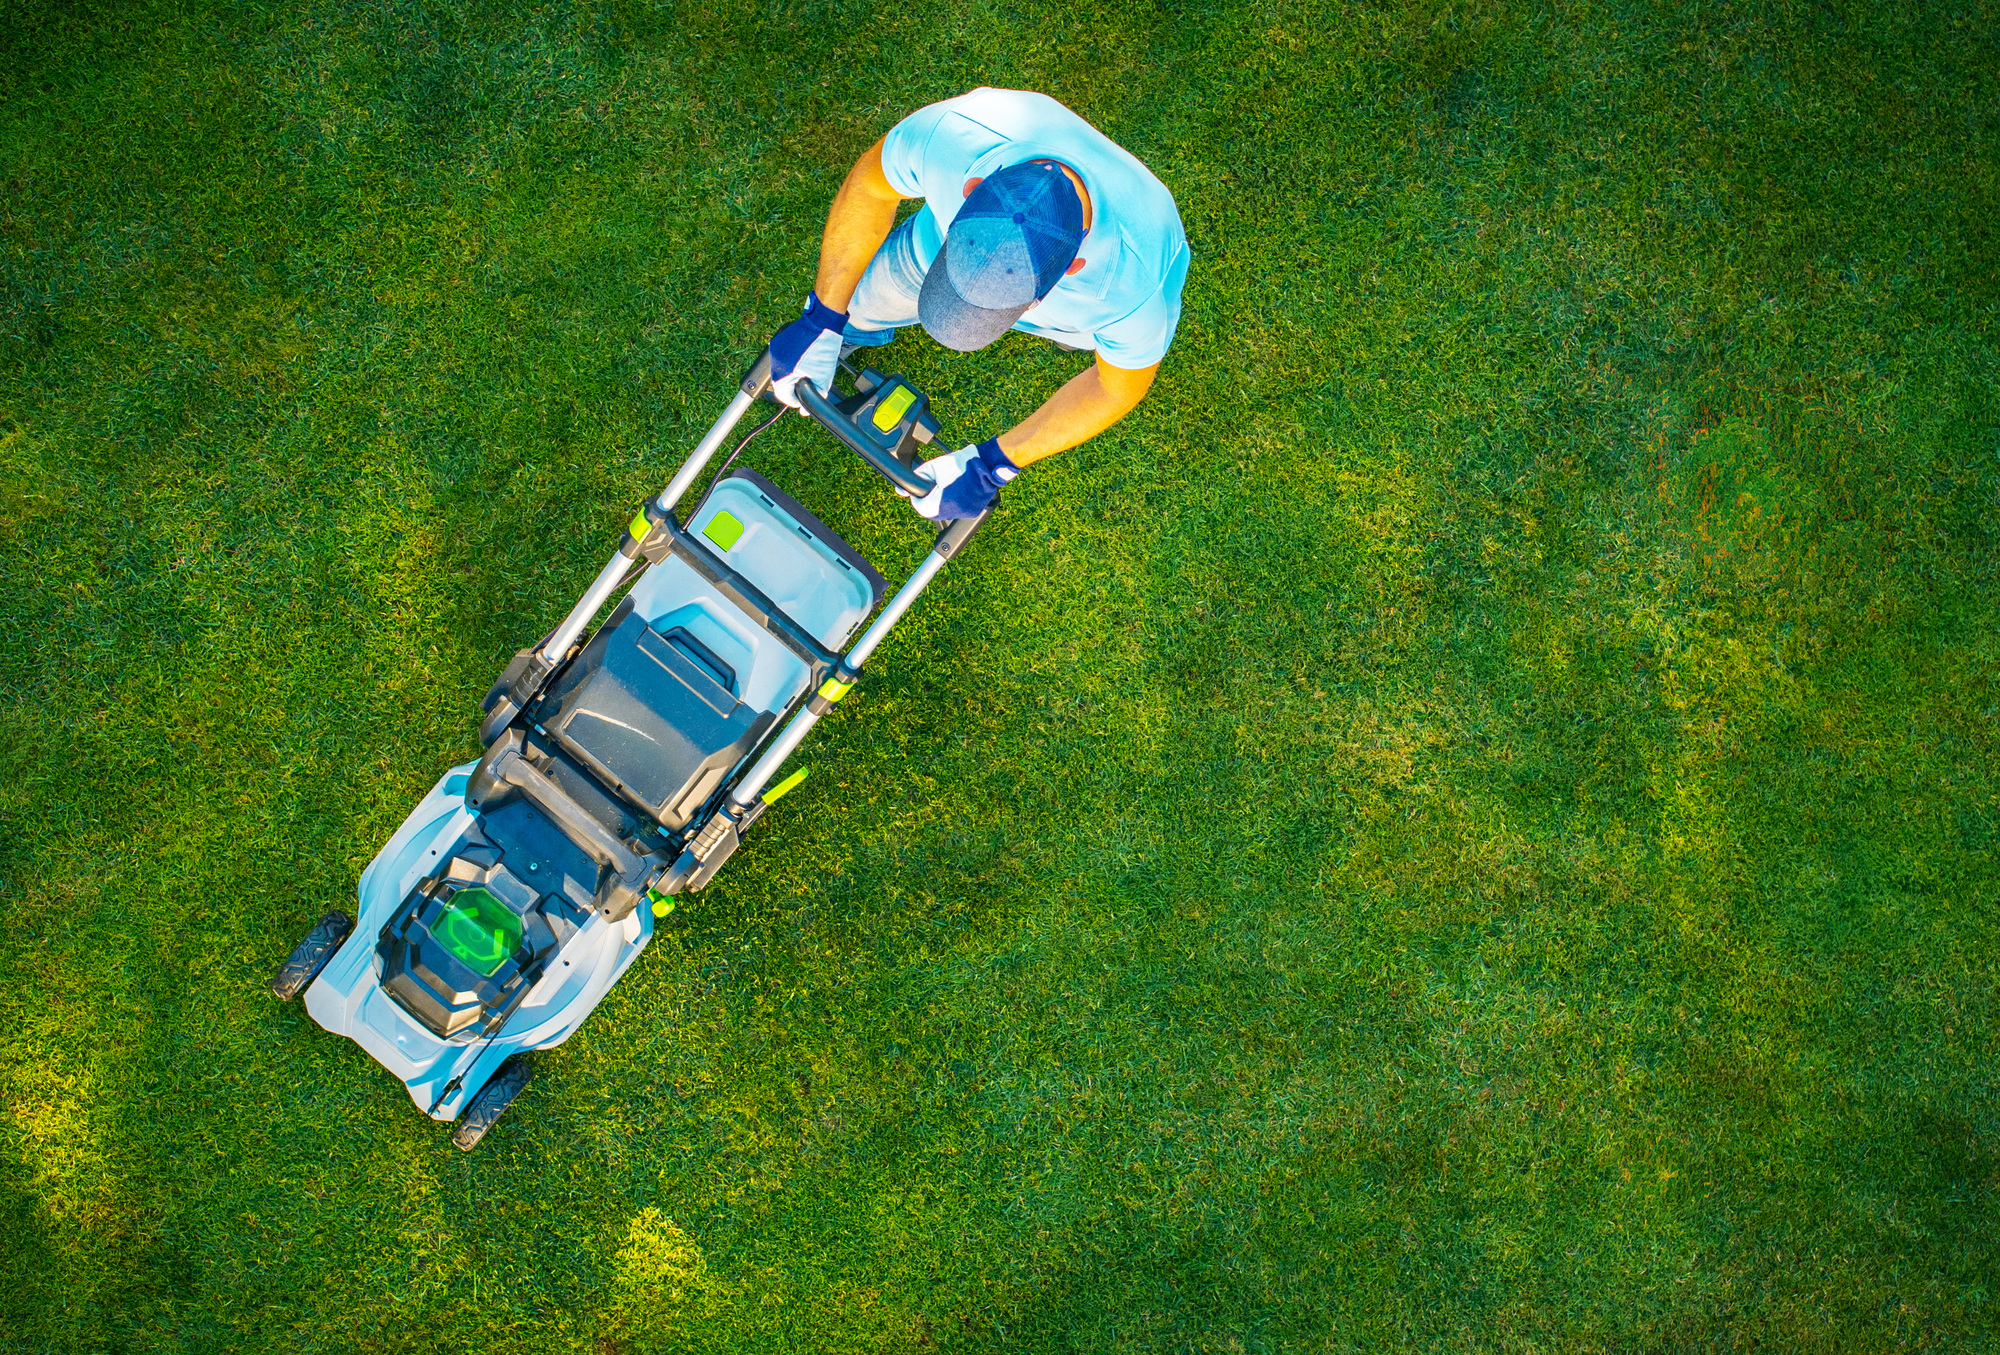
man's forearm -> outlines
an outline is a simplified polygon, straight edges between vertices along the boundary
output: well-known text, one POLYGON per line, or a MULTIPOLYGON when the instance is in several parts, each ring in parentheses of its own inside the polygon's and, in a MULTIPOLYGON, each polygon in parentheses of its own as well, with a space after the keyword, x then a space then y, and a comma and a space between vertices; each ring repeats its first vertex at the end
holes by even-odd
POLYGON ((1076 446, 1115 424, 1140 403, 1151 384, 1158 366, 1135 370, 1114 368, 1100 360, 1068 382, 1028 418, 998 439, 1001 449, 1014 464, 1021 467, 1076 446))
POLYGON ((877 140, 852 167, 830 208, 819 260, 815 289, 822 302, 845 313, 860 279, 873 256, 890 233, 900 198, 884 176, 881 161, 882 142, 877 140))

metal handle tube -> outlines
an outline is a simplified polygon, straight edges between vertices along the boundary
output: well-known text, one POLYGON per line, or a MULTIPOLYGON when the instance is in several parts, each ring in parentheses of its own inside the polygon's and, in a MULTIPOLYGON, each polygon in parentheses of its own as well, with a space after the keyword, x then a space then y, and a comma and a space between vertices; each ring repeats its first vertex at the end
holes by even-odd
POLYGON ((633 561, 621 552, 615 551, 610 560, 541 649, 541 654, 550 666, 559 663, 577 637, 624 578, 633 561))
POLYGON ((735 806, 746 806, 753 802, 783 763, 802 742, 820 718, 820 714, 808 708, 799 711, 743 778, 730 791, 727 798, 735 806))
POLYGON ((945 564, 947 560, 934 551, 926 555, 923 562, 845 656, 847 667, 858 669, 898 622, 945 564))
MULTIPOLYGON (((550 666, 560 662, 570 646, 624 578, 632 560, 621 552, 615 554, 539 651, 550 666)), ((663 511, 670 512, 753 402, 753 397, 740 390, 678 471, 658 500, 663 511)))
POLYGON ((754 401, 752 396, 739 390, 725 410, 681 467, 657 501, 662 510, 670 513, 754 401))
MULTIPOLYGON (((746 806, 754 801, 792 752, 796 750, 824 713, 808 708, 799 712, 764 752, 750 770, 730 791, 727 798, 735 806, 746 806)), ((860 667, 947 562, 933 550, 911 576, 860 639, 845 655, 843 668, 854 671, 860 667)))

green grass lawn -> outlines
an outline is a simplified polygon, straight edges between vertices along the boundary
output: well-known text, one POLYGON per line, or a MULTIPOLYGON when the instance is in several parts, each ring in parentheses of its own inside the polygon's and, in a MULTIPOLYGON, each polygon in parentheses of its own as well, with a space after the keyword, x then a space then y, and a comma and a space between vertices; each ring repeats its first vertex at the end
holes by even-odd
MULTIPOLYGON (((1628 1351, 1993 1349, 2000 1344, 2000 47, 1995 3, 1394 3, 745 0, 233 5, 0 1, 0 1348, 60 1352, 1628 1351), (813 771, 468 1157, 360 1050, 269 997, 267 977, 446 767, 475 755, 478 699, 508 655, 557 619, 809 285, 826 204, 853 156, 912 107, 985 83, 1047 90, 1143 158, 1178 196, 1195 257, 1178 341, 1148 402, 1105 437, 1027 474, 808 750, 813 771)), ((930 391, 955 445, 1003 430, 1083 362, 1019 335, 966 358, 913 333, 880 359, 930 391)), ((910 510, 803 420, 787 420, 747 455, 895 575, 925 549, 910 510)))

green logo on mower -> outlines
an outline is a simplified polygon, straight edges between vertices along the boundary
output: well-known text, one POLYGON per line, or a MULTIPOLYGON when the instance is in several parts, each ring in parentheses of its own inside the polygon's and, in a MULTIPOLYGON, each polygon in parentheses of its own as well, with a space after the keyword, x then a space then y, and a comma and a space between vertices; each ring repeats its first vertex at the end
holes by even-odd
POLYGON ((433 935, 455 956, 481 976, 490 976, 520 947, 524 932, 520 917, 486 889, 475 887, 460 890, 453 894, 431 929, 433 935))

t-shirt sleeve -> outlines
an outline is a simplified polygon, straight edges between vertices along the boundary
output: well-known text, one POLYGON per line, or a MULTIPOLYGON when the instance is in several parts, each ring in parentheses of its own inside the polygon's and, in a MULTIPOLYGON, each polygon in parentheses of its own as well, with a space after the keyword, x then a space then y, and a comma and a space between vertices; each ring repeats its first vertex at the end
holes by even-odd
POLYGON ((1169 265, 1161 285, 1136 308, 1094 332, 1098 354, 1112 366, 1128 370, 1148 368, 1161 361, 1171 346, 1182 310, 1182 293, 1191 256, 1184 243, 1169 265))
POLYGON ((936 103, 917 110, 898 122, 885 137, 882 153, 883 171, 892 187, 905 198, 923 197, 922 175, 927 147, 940 122, 949 112, 944 103, 936 103))

